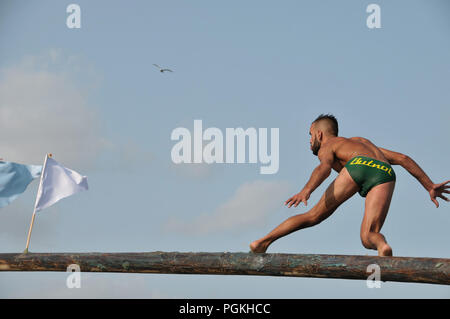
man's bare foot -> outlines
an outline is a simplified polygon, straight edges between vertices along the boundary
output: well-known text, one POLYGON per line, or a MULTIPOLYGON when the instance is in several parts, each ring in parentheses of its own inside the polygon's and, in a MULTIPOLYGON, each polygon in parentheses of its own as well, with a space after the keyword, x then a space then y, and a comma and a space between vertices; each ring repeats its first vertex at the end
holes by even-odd
POLYGON ((387 244, 385 244, 385 245, 379 248, 378 251, 378 255, 381 256, 391 256, 393 255, 392 248, 387 244))
POLYGON ((253 253, 265 253, 268 247, 268 244, 264 244, 262 241, 258 240, 255 240, 257 241, 253 241, 250 245, 250 248, 253 253))

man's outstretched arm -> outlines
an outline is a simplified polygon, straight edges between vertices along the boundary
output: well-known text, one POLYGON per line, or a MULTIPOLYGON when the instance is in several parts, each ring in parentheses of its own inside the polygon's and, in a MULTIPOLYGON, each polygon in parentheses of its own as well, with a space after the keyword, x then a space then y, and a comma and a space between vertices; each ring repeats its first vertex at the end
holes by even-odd
POLYGON ((309 180, 302 190, 297 194, 288 199, 285 203, 290 208, 293 204, 296 208, 301 201, 307 206, 307 201, 314 190, 330 175, 334 158, 334 155, 331 149, 321 149, 318 155, 320 163, 313 171, 309 180))
POLYGON ((381 148, 379 148, 383 153, 388 160, 390 164, 396 165, 400 165, 408 171, 411 175, 415 177, 430 194, 430 198, 437 207, 439 207, 439 204, 435 197, 439 197, 449 202, 449 199, 442 193, 450 193, 449 189, 450 186, 445 185, 450 182, 450 180, 439 184, 434 184, 431 180, 418 164, 414 160, 408 156, 404 154, 396 152, 381 148))

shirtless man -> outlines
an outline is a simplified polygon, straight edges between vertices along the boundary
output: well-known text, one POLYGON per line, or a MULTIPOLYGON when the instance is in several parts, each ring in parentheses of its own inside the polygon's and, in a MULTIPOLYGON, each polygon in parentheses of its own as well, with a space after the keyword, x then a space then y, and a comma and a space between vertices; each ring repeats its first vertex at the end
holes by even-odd
POLYGON ((329 186, 317 204, 307 212, 290 217, 264 237, 255 241, 250 244, 251 251, 257 253, 264 253, 270 244, 280 238, 300 229, 313 226, 318 224, 330 216, 341 204, 357 192, 365 198, 365 210, 360 233, 361 242, 365 248, 377 250, 379 256, 392 256, 392 249, 387 243, 385 238, 380 232, 388 212, 396 180, 395 173, 391 165, 400 165, 418 180, 429 193, 431 200, 439 208, 437 197, 450 201, 443 193, 449 193, 450 180, 439 184, 434 184, 426 174, 413 159, 403 154, 378 147, 365 138, 359 137, 346 138, 338 136, 338 124, 335 116, 322 114, 311 125, 309 134, 311 135, 310 143, 313 154, 319 157, 320 163, 314 170, 309 180, 303 189, 297 194, 288 199, 284 204, 296 207, 302 202, 306 205, 311 193, 330 175, 332 169, 339 173, 335 180, 329 186))

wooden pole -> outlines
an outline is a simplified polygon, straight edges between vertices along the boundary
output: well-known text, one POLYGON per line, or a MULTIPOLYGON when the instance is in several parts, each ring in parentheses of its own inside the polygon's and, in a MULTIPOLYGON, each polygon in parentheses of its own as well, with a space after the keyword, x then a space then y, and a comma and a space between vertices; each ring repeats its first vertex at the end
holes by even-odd
POLYGON ((28 251, 30 243, 31 235, 34 223, 36 212, 36 208, 38 200, 41 194, 42 188, 42 183, 48 157, 52 157, 52 154, 46 154, 41 175, 35 202, 34 208, 30 225, 27 237, 26 247, 23 253, 26 254, 30 251, 28 251))
POLYGON ((69 265, 76 264, 80 266, 81 272, 149 273, 170 274, 244 275, 307 277, 351 279, 367 280, 371 272, 367 271, 369 265, 375 264, 380 267, 380 281, 412 282, 450 285, 450 259, 437 258, 393 257, 361 256, 335 255, 270 254, 238 253, 170 252, 148 252, 146 253, 36 253, 20 254, 4 253, 0 254, 0 271, 66 271, 69 265))

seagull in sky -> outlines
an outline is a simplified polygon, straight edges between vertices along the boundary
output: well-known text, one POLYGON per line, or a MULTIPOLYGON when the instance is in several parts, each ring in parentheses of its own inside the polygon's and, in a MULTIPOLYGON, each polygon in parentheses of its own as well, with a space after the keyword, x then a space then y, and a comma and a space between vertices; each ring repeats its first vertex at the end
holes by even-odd
POLYGON ((152 64, 155 66, 159 69, 161 73, 168 71, 169 72, 173 72, 172 70, 165 68, 163 68, 156 64, 152 64))

